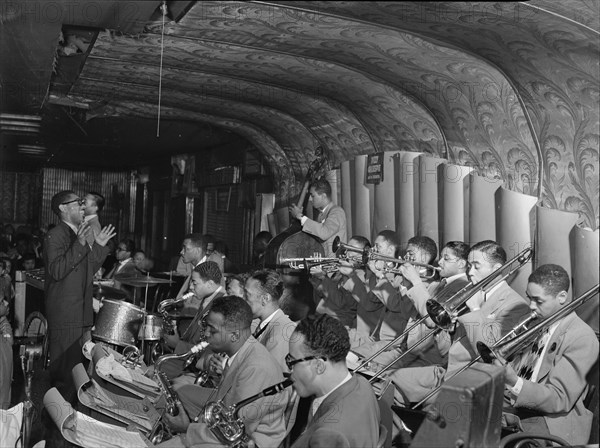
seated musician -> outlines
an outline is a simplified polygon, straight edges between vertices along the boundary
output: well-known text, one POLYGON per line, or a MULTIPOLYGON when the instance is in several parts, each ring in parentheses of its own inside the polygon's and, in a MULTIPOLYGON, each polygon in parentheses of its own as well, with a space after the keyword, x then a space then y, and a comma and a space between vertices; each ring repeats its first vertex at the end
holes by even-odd
MULTIPOLYGON (((168 347, 173 348, 174 354, 182 354, 187 352, 191 347, 200 342, 203 335, 202 320, 207 313, 215 299, 225 295, 224 289, 221 285, 221 272, 215 262, 207 261, 196 266, 192 272, 192 276, 191 286, 194 293, 195 311, 192 319, 184 325, 174 329, 174 334, 170 335, 166 334, 163 337, 168 347)), ((181 360, 167 360, 162 367, 169 378, 173 378, 182 374, 185 361, 181 360)))
MULTIPOLYGON (((439 303, 443 303, 461 289, 468 283, 467 275, 469 246, 465 242, 451 241, 445 245, 440 254, 439 267, 441 280, 430 283, 424 282, 415 266, 408 264, 402 265, 401 269, 403 278, 411 285, 408 290, 402 285, 400 289, 415 305, 406 329, 411 328, 420 318, 428 316, 426 305, 427 300, 435 298, 439 303)), ((447 332, 440 332, 436 335, 419 342, 437 327, 431 319, 427 318, 408 333, 401 349, 404 351, 414 347, 390 368, 395 369, 408 366, 445 365, 447 361, 447 356, 450 343, 450 339, 447 332)))
POLYGON ((124 279, 142 276, 142 273, 138 270, 132 257, 132 255, 135 250, 135 243, 130 239, 124 239, 119 242, 115 252, 116 260, 111 270, 106 274, 104 278, 114 280, 114 287, 122 290, 127 293, 129 297, 134 297, 135 292, 135 288, 121 283, 124 279))
MULTIPOLYGON (((345 280, 345 276, 341 273, 339 268, 329 271, 325 268, 319 266, 311 269, 309 280, 313 287, 313 295, 316 305, 316 312, 320 314, 327 314, 339 320, 345 326, 349 328, 356 328, 357 310, 357 303, 349 292, 341 287, 341 282, 345 280)), ((351 273, 350 268, 347 272, 351 273)))
POLYGON ((362 376, 350 374, 346 365, 346 359, 350 346, 348 335, 343 325, 333 317, 326 315, 321 315, 300 321, 290 342, 287 363, 290 370, 294 388, 300 397, 314 397, 309 411, 308 426, 292 446, 293 448, 324 447, 336 447, 371 448, 377 445, 379 434, 379 407, 372 388, 362 376))
MULTIPOLYGON (((229 406, 254 395, 266 388, 284 380, 283 373, 277 362, 263 345, 258 343, 251 334, 252 311, 247 303, 239 297, 228 296, 215 299, 206 319, 206 341, 212 351, 225 353, 228 357, 227 365, 224 370, 222 379, 213 396, 209 397, 210 401, 222 400, 225 406, 229 406)), ((290 396, 290 390, 286 389, 281 393, 260 399, 242 408, 239 415, 245 424, 245 432, 261 447, 278 446, 286 434, 284 411, 290 396)), ((163 447, 224 446, 199 417, 204 403, 197 403, 194 397, 195 389, 201 395, 201 388, 189 384, 179 396, 183 403, 177 417, 166 416, 167 424, 180 435, 159 445, 163 447)))
MULTIPOLYGON (((373 275, 370 276, 367 285, 370 294, 374 295, 386 307, 381 320, 379 334, 374 336, 374 340, 353 349, 358 354, 366 357, 370 356, 384 347, 390 342, 396 339, 405 329, 409 318, 414 308, 412 302, 403 296, 396 287, 402 280, 393 273, 386 272, 386 268, 397 267, 391 263, 383 260, 370 260, 369 268, 373 275)), ((415 237, 409 241, 407 248, 414 257, 422 258, 428 262, 437 255, 437 245, 428 237, 415 237)), ((395 232, 388 230, 381 231, 375 241, 375 252, 389 258, 396 258, 399 246, 399 242, 395 232)), ((390 353, 383 353, 376 358, 375 363, 386 363, 397 356, 397 350, 390 348, 390 353)))
MULTIPOLYGON (((555 435, 574 445, 587 445, 594 414, 583 405, 587 385, 586 376, 598 358, 598 340, 593 330, 577 316, 574 311, 541 330, 537 340, 505 367, 506 371, 506 397, 520 418, 520 423, 524 431, 555 435)), ((538 267, 528 278, 527 295, 530 300, 530 308, 543 319, 549 318, 572 302, 567 298, 570 281, 567 272, 559 265, 548 264, 538 267)), ((495 361, 499 366, 501 361, 495 361)))
POLYGON ((280 274, 273 270, 265 269, 252 272, 245 284, 245 299, 252 309, 253 318, 259 322, 253 332, 253 337, 266 347, 279 364, 283 371, 287 373, 287 367, 285 363, 285 358, 288 353, 290 338, 296 326, 279 307, 279 303, 284 287, 280 274))
MULTIPOLYGON (((402 403, 419 402, 442 383, 445 377, 449 377, 477 356, 475 347, 478 340, 490 345, 507 333, 530 313, 527 301, 502 280, 483 294, 481 300, 471 302, 476 309, 458 317, 452 332, 452 343, 449 349, 447 367, 441 366, 409 367, 396 370, 389 375, 397 388, 396 400, 402 403)), ((470 267, 468 273, 472 283, 476 284, 502 267, 506 262, 506 253, 502 247, 495 242, 487 240, 476 244, 470 249, 468 259, 470 267)))
MULTIPOLYGON (((370 342, 378 329, 381 316, 385 312, 385 308, 379 299, 373 295, 368 293, 367 286, 368 279, 373 274, 364 266, 354 265, 351 263, 341 262, 339 270, 340 277, 338 290, 343 294, 349 295, 356 303, 356 326, 346 326, 349 333, 351 348, 359 346, 367 342, 370 342)), ((371 245, 368 239, 362 236, 355 235, 348 242, 349 246, 362 250, 370 250, 371 245)))

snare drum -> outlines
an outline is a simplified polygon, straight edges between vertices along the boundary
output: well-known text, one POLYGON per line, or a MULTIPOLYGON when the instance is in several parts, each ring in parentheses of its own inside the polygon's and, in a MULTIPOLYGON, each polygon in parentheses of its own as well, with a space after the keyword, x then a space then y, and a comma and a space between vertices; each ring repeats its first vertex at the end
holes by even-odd
POLYGON ((144 314, 142 309, 130 303, 117 300, 107 299, 102 300, 102 306, 97 314, 95 324, 92 330, 92 339, 101 341, 120 346, 135 345, 144 314))
POLYGON ((138 339, 142 341, 157 341, 161 339, 163 332, 163 322, 162 318, 158 315, 154 314, 147 314, 144 319, 144 321, 139 330, 138 339))

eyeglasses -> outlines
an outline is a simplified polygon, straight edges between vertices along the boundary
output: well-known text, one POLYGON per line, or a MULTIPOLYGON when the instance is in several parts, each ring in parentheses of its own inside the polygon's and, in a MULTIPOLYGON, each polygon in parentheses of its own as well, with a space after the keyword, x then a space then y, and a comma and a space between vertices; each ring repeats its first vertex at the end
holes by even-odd
POLYGON ((73 200, 61 203, 61 205, 65 205, 70 204, 76 202, 80 205, 80 206, 85 204, 85 199, 76 198, 78 199, 73 199, 73 200))
POLYGON ((293 359, 288 353, 285 358, 285 362, 289 370, 292 370, 293 366, 301 362, 307 361, 315 359, 322 359, 321 357, 315 356, 309 356, 304 358, 298 359, 293 359))

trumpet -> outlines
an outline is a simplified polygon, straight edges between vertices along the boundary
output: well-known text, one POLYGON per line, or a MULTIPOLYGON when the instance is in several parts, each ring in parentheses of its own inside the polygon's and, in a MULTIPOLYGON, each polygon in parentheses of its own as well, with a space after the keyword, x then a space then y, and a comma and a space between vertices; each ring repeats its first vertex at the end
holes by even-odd
POLYGON ((298 270, 304 270, 308 272, 312 267, 321 266, 324 271, 331 270, 331 273, 339 267, 340 260, 337 258, 313 257, 309 257, 305 258, 284 258, 279 261, 283 264, 288 264, 290 268, 298 270))
POLYGON ((466 302, 478 292, 489 286, 494 286, 525 265, 532 255, 532 249, 528 248, 523 251, 514 258, 506 263, 477 284, 469 283, 447 300, 443 305, 438 302, 435 297, 427 301, 427 307, 428 315, 422 317, 418 320, 401 334, 365 360, 354 370, 357 371, 364 367, 379 355, 401 341, 407 334, 429 318, 439 327, 428 333, 376 373, 369 381, 372 382, 392 367, 397 361, 405 356, 430 337, 434 336, 443 330, 447 330, 451 327, 454 317, 467 310, 466 302), (507 271, 515 262, 519 262, 518 266, 507 271), (499 278, 500 272, 504 274, 499 278))
POLYGON ((369 260, 369 253, 370 249, 366 247, 365 248, 361 248, 354 246, 349 245, 341 242, 338 235, 334 240, 332 244, 332 249, 336 254, 337 257, 341 259, 351 260, 359 263, 363 265, 367 264, 369 260), (353 257, 348 257, 346 252, 354 252, 362 254, 358 260, 352 260, 353 257))
POLYGON ((383 261, 387 263, 393 263, 393 266, 384 265, 381 271, 396 274, 402 274, 401 265, 406 264, 410 264, 417 267, 421 267, 426 269, 426 271, 431 271, 431 275, 421 274, 421 277, 429 279, 434 278, 441 268, 424 263, 417 262, 401 258, 397 258, 380 254, 370 249, 368 256, 370 261, 383 261))

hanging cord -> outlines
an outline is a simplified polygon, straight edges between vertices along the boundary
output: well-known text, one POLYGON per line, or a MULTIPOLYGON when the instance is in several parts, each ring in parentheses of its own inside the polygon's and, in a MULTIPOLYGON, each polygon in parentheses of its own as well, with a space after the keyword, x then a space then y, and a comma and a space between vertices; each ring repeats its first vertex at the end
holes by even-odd
POLYGON ((161 136, 160 135, 160 122, 161 108, 162 86, 162 73, 163 65, 164 43, 164 38, 165 18, 167 14, 167 9, 166 0, 164 0, 161 6, 162 18, 161 45, 160 55, 159 78, 158 104, 157 127, 157 137, 161 136))

